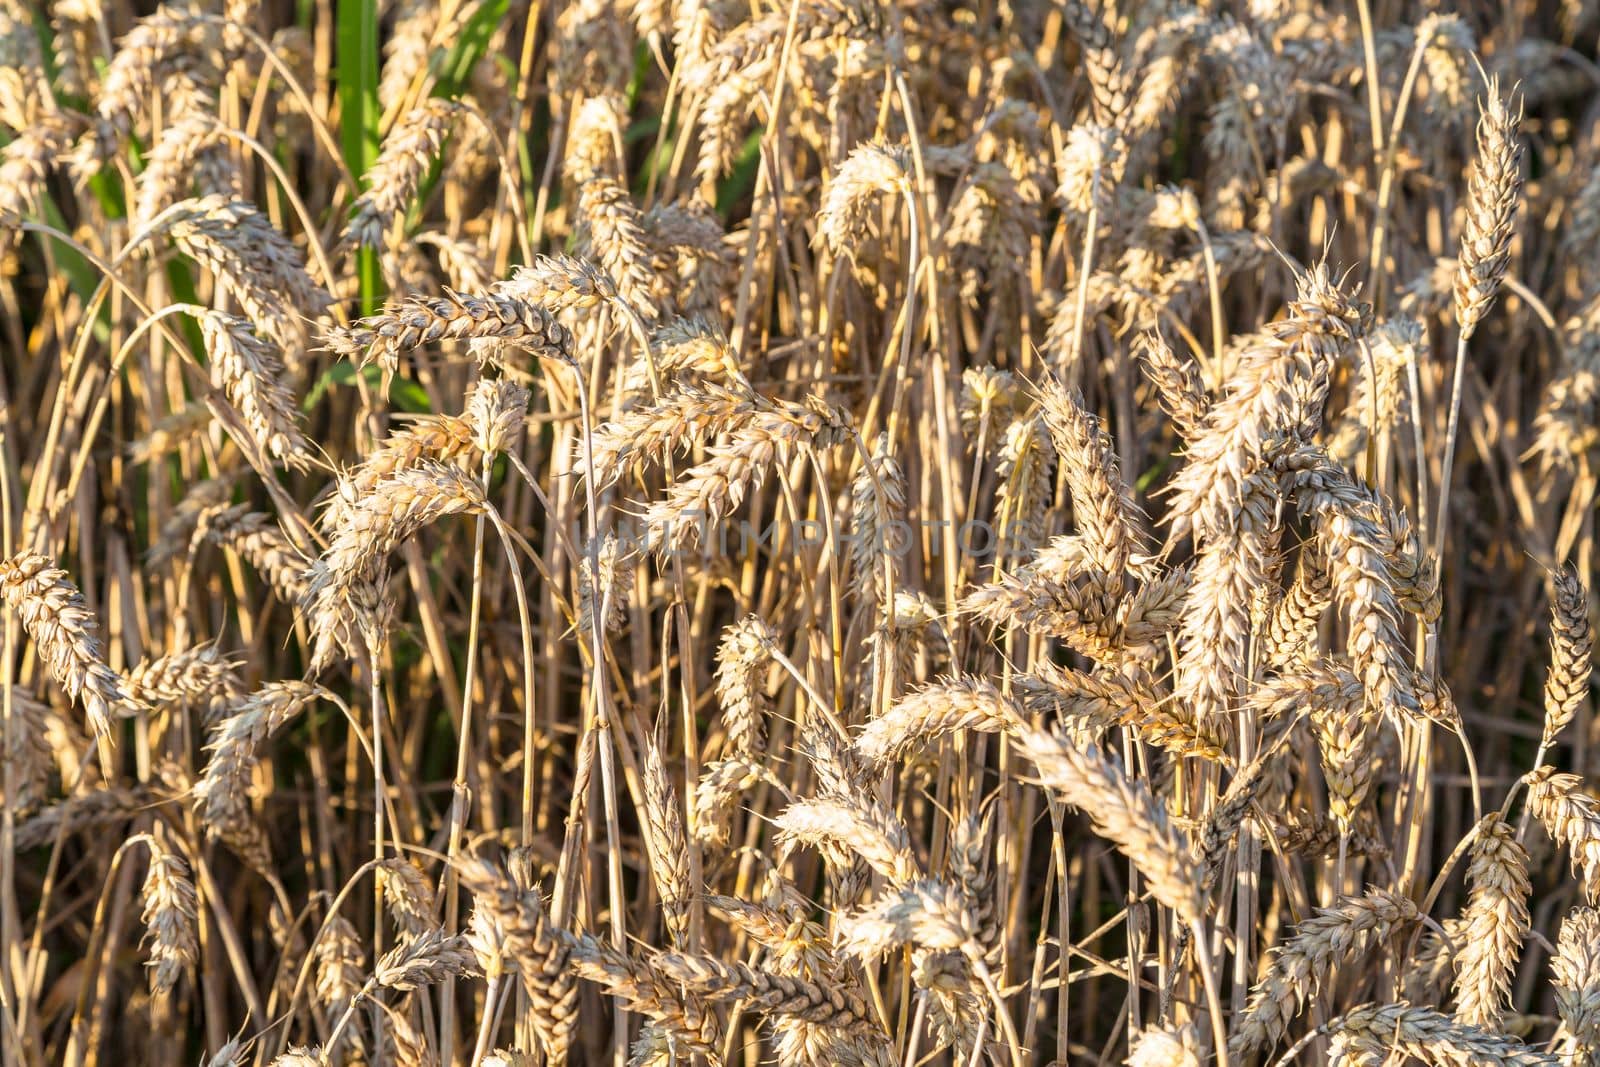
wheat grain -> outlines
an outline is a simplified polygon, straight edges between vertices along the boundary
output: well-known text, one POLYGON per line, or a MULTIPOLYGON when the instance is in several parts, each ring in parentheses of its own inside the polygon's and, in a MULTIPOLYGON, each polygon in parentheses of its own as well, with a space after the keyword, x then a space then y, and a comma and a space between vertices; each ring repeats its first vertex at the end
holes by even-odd
POLYGON ((1477 131, 1477 155, 1469 174, 1464 226, 1454 288, 1455 312, 1462 339, 1469 338, 1487 313, 1507 269, 1514 216, 1522 186, 1520 126, 1522 119, 1520 103, 1509 108, 1501 96, 1497 79, 1491 78, 1486 88, 1477 131))
POLYGON ((1504 1027, 1503 1017, 1523 940, 1531 924, 1527 903, 1531 890, 1527 872, 1528 858, 1510 825, 1493 814, 1479 824, 1466 869, 1469 897, 1465 918, 1464 941, 1457 963, 1455 988, 1458 1022, 1496 1032, 1504 1027))
POLYGON ((362 319, 352 326, 331 330, 327 336, 328 346, 333 352, 365 362, 376 361, 390 376, 398 371, 400 354, 442 339, 493 339, 511 343, 538 356, 568 362, 571 358, 571 333, 540 306, 496 293, 469 295, 448 292, 441 298, 413 297, 389 306, 382 314, 362 319))
POLYGON ((146 924, 150 958, 148 963, 152 993, 159 995, 170 993, 188 967, 193 966, 197 958, 196 914, 197 898, 186 864, 180 857, 149 838, 150 862, 141 893, 143 904, 142 921, 146 924))
POLYGON ((1586 698, 1592 666, 1593 636, 1589 621, 1587 590, 1572 570, 1562 570, 1553 577, 1552 616, 1550 647, 1550 664, 1544 687, 1545 716, 1541 747, 1549 748, 1574 717, 1586 698))
POLYGON ((1572 910, 1563 920, 1556 951, 1551 962, 1556 1003, 1561 1022, 1557 1043, 1563 1054, 1563 1061, 1575 1065, 1592 1065, 1600 1054, 1600 915, 1593 908, 1581 906, 1572 910))
POLYGON ((1197 892, 1199 880, 1191 844, 1173 824, 1167 812, 1142 784, 1130 778, 1112 758, 1091 746, 1080 750, 1058 735, 1028 727, 1017 734, 1018 749, 1034 764, 1043 784, 1061 794, 1063 801, 1086 812, 1096 831, 1125 853, 1149 882, 1153 895, 1187 922, 1197 921, 1204 910, 1197 892))
POLYGON ((96 618, 88 610, 82 595, 64 572, 45 556, 27 551, 0 562, 0 596, 38 647, 42 660, 70 699, 82 700, 88 720, 97 737, 109 738, 114 716, 131 715, 139 709, 118 675, 109 668, 102 655, 96 618))
POLYGON ((1362 897, 1346 897, 1298 924, 1293 937, 1271 951, 1264 963, 1265 973, 1252 989, 1244 1010, 1234 1021, 1229 1047, 1230 1054, 1242 1056, 1276 1042, 1310 997, 1314 996, 1335 965, 1347 962, 1419 918, 1416 906, 1410 899, 1375 887, 1362 897))

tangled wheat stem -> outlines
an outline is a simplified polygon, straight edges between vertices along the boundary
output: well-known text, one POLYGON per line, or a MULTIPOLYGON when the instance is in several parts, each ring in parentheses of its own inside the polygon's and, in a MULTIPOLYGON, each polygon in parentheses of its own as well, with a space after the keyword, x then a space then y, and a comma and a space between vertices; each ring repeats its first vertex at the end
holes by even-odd
MULTIPOLYGON (((175 205, 152 220, 109 261, 80 242, 50 226, 25 220, 16 229, 53 239, 72 249, 100 270, 102 278, 85 304, 85 323, 79 330, 65 370, 61 375, 41 455, 55 456, 68 405, 63 402, 77 383, 93 334, 92 325, 114 286, 142 316, 161 319, 155 325, 175 351, 189 353, 188 342, 176 334, 164 320, 165 311, 158 314, 122 278, 117 269, 141 243, 160 228, 179 205, 175 205)), ((33 477, 25 507, 30 514, 44 514, 46 500, 69 501, 87 464, 99 426, 109 406, 114 373, 102 383, 77 456, 70 471, 70 481, 64 492, 53 491, 58 466, 53 462, 40 465, 33 477)), ((310 529, 300 509, 262 463, 255 448, 242 450, 282 514, 298 532, 310 529)), ((54 509, 47 516, 54 522, 54 509)))
MULTIPOLYGON (((611 706, 604 652, 603 611, 590 611, 591 683, 586 701, 586 719, 582 749, 598 751, 607 844, 608 891, 612 902, 610 924, 613 947, 621 952, 626 947, 622 903, 624 899, 619 842, 621 838, 618 814, 612 731, 615 709, 611 706)), ((562 361, 573 371, 579 400, 581 427, 584 440, 587 548, 591 604, 602 604, 598 510, 593 463, 593 429, 586 383, 576 362, 562 361)), ((556 927, 566 926, 573 906, 577 836, 581 831, 581 820, 569 816, 557 877, 557 886, 551 914, 556 927)), ((530 797, 525 786, 524 835, 532 837, 530 797)), ((575 813, 582 801, 581 791, 575 784, 572 799, 575 813)), ((532 737, 527 738, 532 752, 532 737)))
MULTIPOLYGON (((467 781, 474 688, 480 631, 483 578, 483 551, 486 515, 482 511, 475 517, 472 563, 473 576, 469 609, 468 633, 462 684, 461 723, 457 740, 458 752, 452 791, 446 859, 441 877, 445 896, 444 927, 447 933, 456 933, 459 914, 459 881, 456 867, 470 799, 467 781)), ((445 983, 441 993, 441 1062, 448 1063, 453 1050, 455 983, 445 983)), ((486 498, 489 490, 492 457, 486 450, 481 464, 480 482, 486 498)), ((480 1034, 479 1045, 472 1062, 476 1065, 483 1052, 482 1043, 488 1034, 480 1034)), ((495 987, 492 981, 486 1004, 492 1003, 495 987)))
MULTIPOLYGON (((7 611, 3 623, 3 641, 0 645, 0 787, 7 798, 18 797, 14 737, 18 727, 12 680, 18 621, 15 613, 7 611)), ((0 804, 0 951, 9 956, 20 943, 20 918, 15 885, 16 804, 0 804)), ((12 465, 11 398, 4 374, 0 374, 0 558, 11 559, 14 554, 12 465)), ((4 1023, 6 1064, 27 1062, 21 1040, 13 971, 9 966, 0 969, 0 995, 4 996, 0 1019, 4 1023), (21 1055, 13 1059, 12 1044, 21 1055)))
MULTIPOLYGON (((97 898, 88 949, 84 957, 92 970, 80 987, 73 1014, 64 1062, 79 1065, 92 1050, 89 1046, 104 999, 105 984, 95 979, 95 974, 107 967, 116 947, 108 917, 113 891, 119 880, 113 877, 130 847, 149 844, 149 835, 139 834, 124 841, 113 854, 109 862, 110 870, 97 898)), ((265 1020, 266 1014, 237 929, 224 910, 213 913, 215 928, 234 977, 253 1017, 265 1020)), ((210 870, 202 855, 188 855, 204 898, 221 899, 210 870)))
POLYGON ((335 276, 326 254, 325 243, 317 231, 311 215, 277 158, 255 138, 218 120, 211 120, 214 129, 219 135, 236 141, 248 148, 272 173, 299 220, 307 240, 307 245, 322 276, 324 287, 334 299, 327 307, 340 325, 348 325, 348 316, 333 287, 335 276))
MULTIPOLYGON (((1388 136, 1381 137, 1375 125, 1374 130, 1375 148, 1381 156, 1380 178, 1371 240, 1372 244, 1368 273, 1369 281, 1366 291, 1373 293, 1377 304, 1376 310, 1381 313, 1387 292, 1385 284, 1386 264, 1383 255, 1396 167, 1397 146, 1417 80, 1427 42, 1419 36, 1414 45, 1402 84, 1388 136)), ((1378 116, 1378 100, 1373 97, 1373 117, 1378 116)))
MULTIPOLYGON (((43 445, 42 455, 55 456, 68 405, 64 401, 76 386, 94 332, 88 326, 96 320, 112 286, 116 287, 142 315, 151 316, 154 312, 136 291, 121 278, 118 269, 142 238, 154 232, 153 224, 148 225, 109 261, 74 238, 51 226, 25 220, 16 227, 21 232, 31 232, 58 242, 82 256, 101 272, 101 279, 85 303, 85 323, 79 330, 59 383, 43 445)), ((40 514, 54 478, 53 462, 35 473, 25 507, 30 514, 40 514)), ((160 329, 176 350, 186 350, 186 342, 175 334, 163 323, 160 329)))

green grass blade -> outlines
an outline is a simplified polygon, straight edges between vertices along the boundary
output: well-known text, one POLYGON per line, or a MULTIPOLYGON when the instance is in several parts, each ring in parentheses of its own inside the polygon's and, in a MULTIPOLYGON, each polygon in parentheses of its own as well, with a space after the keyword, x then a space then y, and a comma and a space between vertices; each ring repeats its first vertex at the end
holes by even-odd
MULTIPOLYGON (((376 0, 342 0, 336 9, 337 85, 340 113, 340 139, 347 166, 361 181, 377 157, 380 141, 379 131, 380 111, 377 91, 379 75, 378 16, 376 0)), ((360 248, 356 258, 362 314, 374 313, 382 296, 382 283, 375 251, 369 248, 360 248)))

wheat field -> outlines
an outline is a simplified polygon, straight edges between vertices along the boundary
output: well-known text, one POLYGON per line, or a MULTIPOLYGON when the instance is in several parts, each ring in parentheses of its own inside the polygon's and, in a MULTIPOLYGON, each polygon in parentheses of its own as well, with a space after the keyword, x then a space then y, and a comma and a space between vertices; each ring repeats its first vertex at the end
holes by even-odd
POLYGON ((0 1065, 820 1067, 1244 1067, 1287 1063, 1600 1066, 1600 734, 1592 686, 1600 332, 1600 3, 1431 4, 1405 0, 984 0, 441 0, 0 0, 0 1065))

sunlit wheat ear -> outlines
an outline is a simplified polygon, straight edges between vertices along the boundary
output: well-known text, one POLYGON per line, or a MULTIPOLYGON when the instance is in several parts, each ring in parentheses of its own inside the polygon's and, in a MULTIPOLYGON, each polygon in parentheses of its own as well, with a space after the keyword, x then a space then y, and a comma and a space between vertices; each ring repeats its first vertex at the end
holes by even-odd
POLYGON ((517 885, 509 875, 482 859, 457 860, 462 884, 474 894, 475 906, 486 909, 504 932, 506 953, 515 962, 521 982, 530 1002, 532 1027, 551 1062, 562 1062, 571 1046, 578 1021, 578 981, 570 966, 572 938, 551 924, 536 890, 517 885))
POLYGON ((1191 1024, 1174 1029, 1147 1029, 1132 1037, 1127 1067, 1201 1067, 1195 1027, 1191 1024))
POLYGON ((139 21, 119 43, 103 79, 95 109, 95 121, 73 154, 73 169, 80 183, 87 182, 107 159, 120 148, 132 130, 134 122, 164 78, 182 65, 193 69, 197 55, 207 56, 211 70, 222 72, 243 46, 243 38, 233 29, 173 6, 164 6, 139 21))
POLYGON ((1085 812, 1096 833, 1123 851, 1148 881, 1154 897, 1188 923, 1197 922, 1205 909, 1198 893, 1199 873, 1191 841, 1173 824, 1167 811, 1143 783, 1130 778, 1113 757, 1091 746, 1081 750, 1056 733, 1027 727, 1016 734, 1019 751, 1034 764, 1039 780, 1068 804, 1085 812))
POLYGON ((802 446, 825 447, 837 443, 843 436, 842 416, 828 409, 820 408, 774 418, 759 416, 731 433, 726 443, 710 447, 708 459, 681 476, 670 488, 665 499, 649 505, 644 516, 650 544, 661 552, 710 544, 703 538, 718 535, 720 523, 742 504, 749 491, 759 487, 774 467, 791 458, 802 446))
POLYGON ((288 349, 297 350, 302 342, 301 317, 319 315, 329 301, 326 293, 315 284, 305 270, 304 259, 289 240, 253 204, 224 195, 212 195, 185 201, 162 213, 162 227, 181 251, 209 269, 260 333, 288 349))
POLYGON ((378 89, 378 102, 386 113, 391 113, 403 103, 402 98, 410 89, 415 78, 426 71, 430 55, 430 45, 441 15, 435 6, 416 0, 406 0, 395 5, 393 33, 384 44, 382 69, 378 89))
POLYGON ((110 737, 113 716, 132 715, 139 708, 127 691, 122 679, 106 665, 99 637, 99 624, 71 579, 46 556, 25 552, 0 562, 0 597, 21 623, 53 677, 72 700, 81 700, 90 724, 98 738, 110 737))
POLYGON ((665 1048, 670 1055, 702 1055, 712 1063, 721 1063, 719 1018, 702 996, 689 992, 662 972, 651 954, 625 954, 602 944, 587 934, 572 939, 571 967, 582 979, 597 984, 628 1008, 652 1021, 634 1048, 665 1048))
POLYGON ((1583 780, 1577 775, 1556 772, 1554 768, 1546 766, 1536 770, 1523 778, 1528 785, 1528 811, 1541 822, 1554 841, 1569 847, 1573 869, 1581 874, 1586 894, 1591 903, 1600 902, 1600 805, 1584 789, 1583 780))
POLYGON ((777 973, 814 980, 839 976, 841 968, 841 960, 831 940, 820 925, 805 918, 803 910, 756 903, 711 893, 704 898, 708 911, 747 935, 754 941, 772 950, 769 963, 777 973))
MULTIPOLYGON (((406 998, 401 996, 398 1007, 379 1001, 377 1005, 385 1018, 380 1036, 384 1051, 384 1058, 399 1064, 413 1064, 425 1062, 429 1052, 431 1038, 413 1022, 410 1011, 406 1010, 406 998)), ((433 960, 423 978, 437 976, 435 980, 420 981, 401 990, 404 993, 414 993, 425 986, 470 975, 470 967, 456 974, 451 963, 443 963, 433 960)), ((387 984, 376 982, 376 971, 373 984, 382 986, 387 984)), ((406 947, 415 947, 414 943, 406 943, 406 947)))
POLYGON ((490 509, 480 484, 457 468, 434 460, 423 460, 385 477, 345 515, 322 557, 308 569, 306 589, 300 602, 317 634, 313 663, 319 668, 329 661, 335 639, 343 645, 354 624, 386 626, 381 619, 387 613, 379 602, 361 606, 377 592, 379 563, 392 551, 432 523, 450 515, 481 514, 490 509))
POLYGON ((992 956, 997 951, 1002 933, 999 919, 1000 911, 994 892, 996 881, 992 844, 995 817, 992 812, 986 817, 969 816, 956 822, 952 826, 947 876, 952 880, 963 901, 977 943, 984 952, 992 956))
POLYGON ((580 246, 586 255, 597 263, 615 283, 616 290, 638 314, 654 319, 658 310, 652 293, 650 259, 640 211, 624 187, 611 178, 596 175, 583 183, 579 190, 578 211, 581 219, 580 246))
POLYGON ((1001 732, 1022 726, 1026 717, 1022 708, 986 679, 958 677, 937 682, 902 697, 885 714, 870 721, 854 741, 855 749, 869 765, 881 773, 912 750, 959 730, 1001 732))
POLYGON ((1110 580, 1107 589, 1110 596, 1118 596, 1132 555, 1141 548, 1140 522, 1132 503, 1131 492, 1120 475, 1117 458, 1098 420, 1083 409, 1082 398, 1067 391, 1058 381, 1050 377, 1038 387, 1045 424, 1049 431, 1072 498, 1076 525, 1083 535, 1091 563, 1110 580))
POLYGON ((992 449, 1016 415, 1018 407, 1024 402, 1024 396, 1012 372, 992 367, 976 367, 963 370, 961 391, 958 403, 958 411, 967 449, 978 449, 980 432, 984 434, 986 451, 992 449))
POLYGON ((435 461, 426 461, 401 469, 378 483, 350 514, 347 524, 336 534, 323 558, 338 576, 356 576, 366 571, 374 562, 431 523, 451 514, 477 514, 488 508, 481 486, 457 468, 435 461))
POLYGON ((1377 723, 1367 710, 1364 689, 1350 672, 1337 664, 1318 662, 1270 687, 1277 693, 1295 693, 1302 699, 1310 696, 1311 725, 1322 759, 1323 774, 1327 784, 1329 813, 1342 830, 1347 832, 1364 805, 1373 782, 1372 754, 1377 740, 1377 723))
POLYGON ((1039 661, 1031 674, 1018 674, 1013 680, 1014 693, 1033 722, 1056 720, 1069 727, 1090 732, 1118 726, 1133 729, 1143 741, 1175 753, 1220 762, 1230 762, 1224 724, 1200 721, 1189 704, 1162 694, 1144 682, 1123 678, 1109 672, 1097 674, 1057 667, 1047 661, 1039 661))
POLYGON ((532 354, 567 361, 571 353, 571 334, 543 307, 496 293, 475 296, 448 292, 441 298, 412 297, 390 306, 381 314, 362 319, 352 326, 331 329, 326 337, 330 350, 364 364, 374 360, 390 375, 397 372, 401 354, 442 339, 494 339, 514 343, 532 354))
POLYGON ((1264 748, 1236 774, 1202 823, 1196 837, 1196 849, 1202 869, 1202 892, 1209 892, 1216 884, 1237 834, 1250 814, 1277 756, 1275 749, 1264 748))
POLYGON ((1121 58, 1116 40, 1106 20, 1115 16, 1109 4, 1101 11, 1099 5, 1086 0, 1071 0, 1061 8, 1079 46, 1087 78, 1095 121, 1107 127, 1115 127, 1128 111, 1133 88, 1130 66, 1121 58))
POLYGON ((195 784, 193 792, 207 836, 224 844, 235 853, 254 871, 266 875, 273 872, 271 846, 252 806, 257 760, 253 745, 228 738, 219 741, 209 759, 202 779, 195 784))
POLYGON ((1386 533, 1388 541, 1386 564, 1397 605, 1431 628, 1437 624, 1442 613, 1442 598, 1438 579, 1439 570, 1436 558, 1423 550, 1416 533, 1405 514, 1387 501, 1379 499, 1377 519, 1386 533))
POLYGON ((1551 660, 1544 688, 1545 717, 1541 745, 1547 748, 1554 743, 1565 726, 1572 720, 1587 697, 1593 661, 1593 633, 1589 621, 1587 592, 1574 570, 1566 568, 1552 577, 1552 615, 1550 645, 1551 660))
POLYGON ((36 205, 61 154, 71 141, 69 126, 56 120, 37 123, 22 131, 0 151, 0 218, 18 220, 36 205))
POLYGON ((389 133, 378 158, 366 176, 367 188, 354 204, 345 240, 350 245, 374 248, 382 246, 395 218, 414 198, 419 185, 436 159, 454 121, 463 110, 461 103, 434 96, 401 118, 389 133))
POLYGON ((1337 965, 1348 962, 1375 945, 1386 943, 1396 931, 1418 919, 1417 907, 1409 898, 1373 887, 1364 897, 1345 896, 1330 908, 1322 909, 1296 926, 1293 936, 1270 951, 1263 962, 1265 971, 1252 990, 1243 1012, 1234 1019, 1229 1053, 1241 1057, 1279 1041, 1288 1026, 1337 965))
POLYGON ((958 951, 974 959, 982 956, 974 938, 971 919, 963 905, 959 892, 949 885, 929 880, 918 880, 900 888, 854 914, 844 926, 839 949, 845 955, 867 960, 904 945, 937 951, 958 951))
POLYGON ((1600 1060, 1600 913, 1591 907, 1579 906, 1571 911, 1562 922, 1556 953, 1551 960, 1552 980, 1561 1027, 1557 1035, 1556 1046, 1568 1063, 1590 1067, 1600 1060))
POLYGON ((696 91, 704 91, 738 74, 771 63, 789 36, 796 42, 835 40, 882 33, 878 10, 851 0, 824 0, 802 5, 797 9, 793 25, 784 13, 774 11, 742 23, 731 32, 710 37, 711 25, 695 25, 687 13, 679 27, 680 43, 709 48, 709 53, 690 65, 686 77, 687 84, 696 91))
POLYGON ((1351 621, 1346 646, 1374 710, 1416 718, 1423 716, 1409 659, 1409 646, 1401 635, 1399 605, 1391 572, 1392 538, 1383 511, 1386 505, 1370 488, 1354 482, 1344 468, 1331 462, 1319 449, 1304 449, 1281 462, 1289 481, 1297 487, 1297 503, 1302 513, 1312 518, 1323 541, 1332 591, 1351 621))
POLYGON ((1456 1017, 1460 1022, 1492 1030, 1501 1030, 1524 937, 1530 928, 1528 901, 1531 890, 1527 872, 1528 854, 1517 841, 1514 828, 1494 814, 1479 823, 1467 866, 1468 902, 1464 917, 1468 926, 1457 962, 1456 992, 1456 1017))
POLYGON ((1415 37, 1422 50, 1423 66, 1428 75, 1429 89, 1425 101, 1429 111, 1450 129, 1458 129, 1462 123, 1469 100, 1468 86, 1472 75, 1471 57, 1478 47, 1471 28, 1457 15, 1429 11, 1417 25, 1415 37))
MULTIPOLYGON (((608 92, 588 96, 578 105, 571 121, 571 127, 562 168, 579 186, 594 176, 614 172, 620 164, 616 157, 617 145, 627 108, 627 102, 617 93, 608 92)), ((575 16, 583 9, 575 6, 571 11, 575 16)))
POLYGON ((830 847, 858 856, 897 885, 918 878, 921 872, 903 824, 881 812, 840 799, 814 798, 792 803, 775 821, 785 847, 800 844, 823 848, 825 855, 830 847))
POLYGON ((703 846, 723 847, 728 843, 732 822, 739 813, 739 800, 747 791, 772 774, 750 757, 729 757, 707 764, 694 791, 692 828, 695 840, 703 846))
POLYGON ((214 99, 202 95, 163 129, 138 180, 138 194, 134 217, 142 223, 150 223, 162 209, 185 196, 197 178, 203 194, 241 193, 236 171, 228 181, 231 166, 226 157, 227 141, 214 115, 216 104, 214 99))
POLYGON ((617 294, 616 284, 602 270, 587 260, 566 256, 539 255, 531 265, 517 267, 510 280, 501 283, 495 288, 506 295, 540 305, 555 313, 567 310, 588 310, 615 298, 617 294))
POLYGON ((143 904, 142 920, 146 927, 145 940, 149 947, 150 989, 157 995, 169 994, 187 969, 195 964, 198 951, 196 924, 197 897, 184 860, 152 838, 146 838, 150 853, 148 870, 141 893, 143 904))
POLYGON ((242 691, 242 683, 237 672, 238 660, 223 654, 215 645, 204 645, 196 648, 167 654, 152 660, 144 660, 126 673, 126 687, 136 700, 153 708, 177 705, 181 703, 200 704, 212 698, 236 695, 242 691))
POLYGON ((379 959, 373 970, 373 979, 378 985, 403 991, 409 991, 446 981, 470 969, 474 962, 473 955, 462 937, 446 935, 439 929, 429 929, 406 939, 379 959))
POLYGON ((1142 335, 1134 344, 1147 378, 1155 388, 1158 401, 1185 441, 1193 441, 1202 433, 1209 405, 1198 367, 1191 361, 1179 357, 1159 333, 1152 332, 1142 335))
POLYGON ((431 883, 415 864, 404 858, 392 857, 379 864, 378 877, 382 885, 388 913, 407 937, 416 937, 436 928, 434 896, 431 883))
POLYGON ((1361 1005, 1321 1028, 1332 1035, 1335 1061, 1378 1065, 1400 1057, 1436 1067, 1446 1067, 1466 1063, 1511 1067, 1555 1067, 1559 1061, 1504 1035, 1454 1020, 1431 1009, 1401 1003, 1384 1005, 1361 1005))
POLYGON ((1045 518, 1053 498, 1053 475, 1056 457, 1041 419, 1035 415, 1010 422, 1001 434, 996 463, 996 475, 999 481, 996 491, 996 515, 999 534, 1009 545, 1023 547, 1039 544, 1046 530, 1045 518))
POLYGON ((906 548, 899 523, 903 523, 906 504, 905 476, 891 449, 886 434, 881 436, 851 486, 850 527, 851 592, 862 606, 871 611, 880 611, 888 584, 899 585, 894 579, 899 556, 906 548))
POLYGON ((521 441, 531 392, 524 387, 505 380, 482 379, 473 386, 468 395, 464 415, 472 428, 474 446, 483 454, 492 455, 512 450, 521 441))
MULTIPOLYGON (((1097 231, 1107 231, 1114 206, 1114 175, 1122 166, 1123 147, 1114 128, 1090 123, 1079 123, 1067 131, 1065 147, 1057 161, 1057 199, 1080 225, 1086 225, 1092 212, 1097 224, 1097 231)), ((1068 348, 1055 350, 1062 360, 1070 360, 1074 354, 1068 338, 1068 348)))
POLYGON ((469 417, 430 413, 395 430, 357 466, 347 473, 328 499, 318 525, 328 535, 334 535, 347 521, 350 511, 382 481, 397 472, 427 460, 455 462, 476 469, 482 454, 474 441, 480 434, 469 417))
POLYGON ((257 571, 282 602, 294 605, 304 590, 304 574, 308 561, 288 539, 273 516, 263 512, 250 511, 249 505, 239 505, 206 514, 202 522, 201 535, 210 543, 230 549, 257 571))
POLYGON ((624 474, 648 464, 659 464, 698 441, 707 441, 752 419, 758 408, 758 400, 746 390, 709 383, 698 385, 684 384, 652 406, 632 409, 598 427, 593 434, 593 460, 597 489, 609 486, 624 474))
POLYGON ((595 557, 598 562, 598 584, 592 572, 590 555, 586 552, 579 564, 578 592, 579 608, 578 633, 585 635, 592 633, 594 615, 600 608, 595 602, 596 589, 605 610, 601 622, 604 633, 620 632, 627 621, 630 596, 634 582, 636 558, 627 552, 614 534, 606 534, 595 557))
POLYGON ((762 619, 752 614, 724 629, 717 653, 716 691, 725 729, 724 758, 758 759, 764 754, 766 745, 766 718, 772 709, 765 691, 767 671, 772 662, 771 651, 776 645, 776 636, 762 619))
POLYGON ((822 205, 817 217, 817 241, 836 254, 852 249, 866 234, 870 213, 880 195, 898 194, 909 188, 912 162, 909 149, 902 145, 866 144, 854 149, 825 188, 822 205))
MULTIPOLYGON (((722 326, 710 319, 697 315, 669 319, 656 325, 650 336, 651 349, 658 370, 664 375, 693 374, 726 376, 741 385, 747 385, 740 367, 739 355, 732 348, 722 326)), ((630 388, 641 389, 648 386, 648 373, 642 374, 637 367, 630 369, 630 388)))
POLYGON ((774 66, 770 59, 762 59, 734 72, 708 88, 699 116, 699 147, 693 172, 698 182, 698 195, 708 199, 714 196, 718 182, 733 169, 750 116, 751 107, 759 98, 763 79, 771 76, 774 66))
POLYGON ((663 975, 690 991, 713 1001, 740 1001, 753 1010, 769 1016, 793 1018, 846 1031, 878 1032, 866 1001, 851 989, 772 974, 737 962, 730 963, 709 957, 668 953, 659 957, 656 964, 663 975))
POLYGON ((1308 435, 1317 429, 1335 362, 1361 331, 1361 313, 1351 296, 1335 286, 1322 266, 1299 278, 1297 298, 1290 303, 1288 317, 1269 324, 1265 335, 1247 345, 1223 394, 1207 411, 1205 433, 1191 444, 1185 466, 1174 479, 1170 505, 1168 543, 1173 545, 1192 530, 1202 535, 1230 530, 1243 503, 1249 481, 1268 459, 1268 446, 1285 434, 1308 435))
POLYGON ((682 944, 687 931, 690 904, 695 891, 690 879, 689 856, 682 809, 677 793, 668 777, 661 754, 654 741, 647 740, 642 769, 644 809, 644 826, 653 873, 660 896, 668 933, 674 944, 682 944))
MULTIPOLYGON (((315 960, 314 994, 331 1022, 343 1015, 352 998, 358 995, 365 985, 365 956, 361 939, 353 925, 341 915, 334 915, 327 922, 317 942, 315 960)), ((339 1048, 348 1047, 352 1042, 353 1030, 348 1028, 340 1039, 339 1048)))
POLYGON ((1514 217, 1522 185, 1520 128, 1522 119, 1520 102, 1510 108, 1501 97, 1497 79, 1489 79, 1477 132, 1477 155, 1469 173, 1464 226, 1454 288, 1455 313, 1462 339, 1469 338, 1487 313, 1507 269, 1514 217))
POLYGON ((1076 651, 1097 659, 1114 659, 1120 644, 1115 631, 1114 609, 1094 578, 1080 584, 1054 581, 1026 570, 1015 574, 1005 574, 997 581, 978 587, 963 598, 959 606, 963 613, 977 616, 997 625, 1016 627, 1031 633, 1058 638, 1076 651))
POLYGON ((212 384, 221 390, 239 412, 256 443, 268 456, 294 469, 305 470, 314 464, 313 452, 300 427, 297 403, 285 383, 288 374, 277 349, 257 337, 245 319, 212 310, 198 317, 210 362, 212 384))

